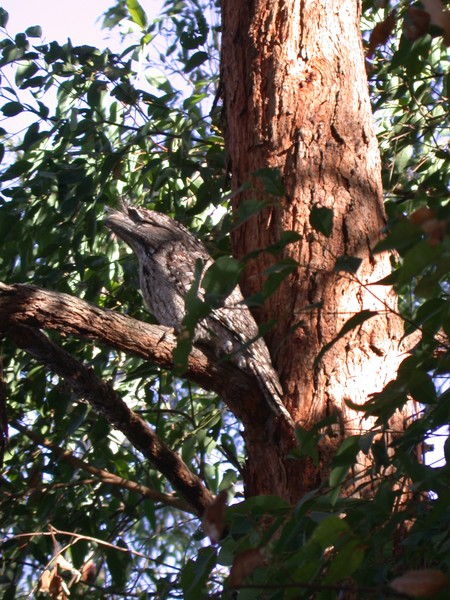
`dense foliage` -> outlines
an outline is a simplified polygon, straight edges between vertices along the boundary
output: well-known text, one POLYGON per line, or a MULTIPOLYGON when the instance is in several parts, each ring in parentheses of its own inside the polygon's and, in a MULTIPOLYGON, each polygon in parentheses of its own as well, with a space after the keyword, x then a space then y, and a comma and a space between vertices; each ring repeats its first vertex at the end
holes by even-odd
MULTIPOLYGON (((407 333, 418 331, 416 348, 404 361, 395 381, 367 403, 366 410, 379 418, 376 430, 346 440, 335 458, 329 480, 294 507, 275 497, 241 499, 243 452, 238 423, 224 411, 218 398, 142 361, 71 338, 60 340, 64 347, 110 382, 202 479, 213 494, 234 486, 235 504, 227 511, 228 534, 218 549, 208 542, 192 515, 147 498, 125 482, 138 482, 156 491, 171 493, 167 481, 60 380, 4 339, 2 349, 9 429, 1 481, 2 569, 0 584, 4 598, 26 597, 40 583, 43 590, 51 559, 63 555, 84 580, 70 589, 71 597, 199 598, 216 593, 225 585, 247 585, 239 597, 287 597, 334 598, 342 583, 359 590, 360 597, 387 597, 385 586, 396 577, 415 569, 434 568, 449 573, 450 473, 446 464, 435 469, 414 459, 411 449, 423 444, 429 433, 449 424, 450 394, 448 389, 450 317, 449 287, 450 255, 448 184, 450 154, 448 150, 449 64, 441 29, 402 2, 392 5, 366 1, 363 14, 363 35, 370 52, 368 74, 383 161, 383 177, 389 223, 379 249, 395 249, 394 270, 386 284, 393 283, 399 294, 407 333), (339 488, 360 451, 374 453, 373 480, 379 482, 373 499, 339 499, 339 488), (390 415, 412 397, 417 403, 417 417, 388 453, 383 436, 390 415), (397 491, 406 477, 411 480, 411 492, 405 499, 397 491), (385 34, 372 37, 376 23, 383 23, 385 34)), ((123 51, 119 54, 70 41, 43 43, 38 25, 13 35, 7 28, 8 14, 0 8, 2 87, 0 233, 0 280, 9 284, 26 282, 70 294, 148 321, 139 292, 135 260, 125 247, 110 236, 102 222, 106 206, 117 206, 123 196, 178 218, 207 243, 215 257, 229 253, 228 181, 220 125, 218 36, 220 31, 216 2, 167 0, 163 14, 151 24, 136 0, 119 1, 105 16, 105 27, 122 26, 123 51)), ((303 453, 313 454, 321 427, 301 439, 303 453)), ((417 591, 426 578, 397 583, 397 591, 417 591)), ((59 562, 59 569, 67 585, 73 575, 59 562)))

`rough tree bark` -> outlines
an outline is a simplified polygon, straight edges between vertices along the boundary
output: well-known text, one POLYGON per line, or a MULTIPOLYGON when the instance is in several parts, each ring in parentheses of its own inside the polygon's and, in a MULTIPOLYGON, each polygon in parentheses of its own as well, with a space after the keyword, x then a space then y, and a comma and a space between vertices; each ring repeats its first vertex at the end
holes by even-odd
MULTIPOLYGON (((402 322, 396 315, 396 299, 390 288, 373 284, 390 273, 389 256, 371 254, 385 223, 382 200, 380 159, 372 122, 360 29, 360 2, 356 0, 259 0, 255 2, 228 0, 223 5, 222 84, 224 92, 225 138, 229 156, 232 185, 235 191, 250 180, 252 189, 234 195, 234 210, 249 198, 270 200, 253 173, 266 166, 280 170, 285 190, 284 198, 272 198, 273 204, 253 217, 235 232, 233 239, 235 254, 239 259, 278 241, 283 230, 293 230, 301 235, 301 240, 286 247, 282 258, 293 258, 299 266, 259 310, 259 321, 276 321, 267 340, 286 393, 286 403, 296 422, 307 429, 329 415, 336 415, 337 423, 321 443, 319 469, 308 462, 287 460, 291 442, 281 434, 272 436, 270 445, 251 425, 247 433, 247 494, 277 493, 292 501, 319 484, 328 473, 330 457, 345 437, 370 427, 373 423, 346 405, 346 399, 361 405, 393 378, 402 357, 399 345, 402 333, 402 322), (336 343, 314 364, 321 349, 336 337, 344 322, 365 308, 379 313, 336 343), (333 209, 333 229, 330 237, 320 234, 309 224, 312 208, 325 207, 333 209), (363 261, 356 275, 335 271, 336 259, 343 256, 357 257, 363 261)), ((266 252, 248 264, 242 287, 247 296, 261 289, 265 270, 276 260, 266 252)), ((401 414, 391 424, 394 428, 403 427, 401 414)), ((360 461, 361 471, 368 461, 360 461)))
MULTIPOLYGON (((258 312, 259 321, 275 320, 268 341, 286 393, 285 403, 298 424, 309 429, 325 416, 334 415, 337 421, 321 442, 319 468, 308 461, 288 458, 295 442, 290 431, 275 422, 254 381, 227 362, 217 365, 213 358, 194 348, 187 375, 202 386, 217 391, 244 425, 248 459, 245 477, 246 495, 276 493, 293 502, 325 480, 329 471, 330 459, 344 438, 370 427, 372 423, 347 406, 346 399, 360 405, 392 379, 401 359, 401 321, 396 315, 396 298, 388 287, 373 285, 390 271, 389 256, 371 254, 384 224, 379 155, 372 125, 359 27, 359 3, 355 0, 226 0, 223 9, 222 77, 226 122, 226 138, 234 190, 251 180, 252 190, 234 195, 235 211, 248 197, 274 201, 234 233, 233 244, 238 258, 277 242, 284 230, 295 230, 302 239, 286 247, 282 257, 296 260, 298 267, 258 312), (268 198, 253 174, 266 166, 280 170, 285 190, 284 198, 268 198), (334 221, 331 237, 319 233, 309 223, 313 207, 333 209, 334 221), (377 314, 328 348, 348 318, 367 309, 377 314), (347 255, 363 261, 356 275, 335 271, 336 258, 347 255)), ((171 368, 175 340, 169 329, 146 325, 64 295, 29 287, 0 285, 0 336, 6 336, 68 381, 79 396, 84 396, 163 473, 199 516, 213 499, 203 482, 124 404, 109 385, 95 379, 95 375, 36 330, 48 329, 95 340, 171 368)), ((264 251, 248 263, 243 288, 248 295, 260 289, 264 279, 264 270, 276 260, 264 251)), ((404 426, 400 413, 391 423, 393 429, 404 426)), ((356 476, 368 464, 361 459, 356 476)), ((355 492, 350 484, 347 493, 355 492)))

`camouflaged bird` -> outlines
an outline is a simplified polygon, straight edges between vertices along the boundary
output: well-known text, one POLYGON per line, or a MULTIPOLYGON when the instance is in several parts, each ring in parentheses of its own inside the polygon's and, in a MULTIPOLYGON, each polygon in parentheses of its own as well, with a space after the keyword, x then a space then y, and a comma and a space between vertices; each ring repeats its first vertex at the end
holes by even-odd
MULTIPOLYGON (((110 211, 106 221, 108 227, 132 248, 138 258, 139 266, 140 286, 146 305, 161 325, 171 327, 180 333, 186 312, 185 298, 195 280, 196 264, 202 263, 202 274, 212 265, 213 261, 204 245, 182 225, 167 215, 146 209, 128 206, 119 211, 110 211)), ((214 308, 196 327, 193 341, 209 348, 219 357, 226 355, 241 369, 252 374, 256 379, 272 411, 292 427, 294 423, 282 401, 282 388, 277 374, 273 367, 267 346, 259 334, 257 325, 248 307, 243 304, 243 298, 239 287, 235 287, 220 308, 214 308)), ((200 300, 205 296, 201 286, 197 292, 200 300)))

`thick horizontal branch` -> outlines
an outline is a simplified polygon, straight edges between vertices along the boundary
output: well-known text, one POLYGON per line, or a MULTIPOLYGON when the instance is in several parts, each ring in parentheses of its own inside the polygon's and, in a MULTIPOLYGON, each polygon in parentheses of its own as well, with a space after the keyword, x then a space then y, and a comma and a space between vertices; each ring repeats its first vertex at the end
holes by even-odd
MULTIPOLYGON (((26 284, 7 285, 0 282, 0 333, 7 334, 10 329, 18 325, 26 325, 33 328, 57 331, 65 335, 70 335, 95 341, 131 355, 137 356, 169 370, 173 369, 173 351, 176 346, 177 341, 172 329, 156 325, 150 325, 108 309, 100 308, 78 298, 62 293, 54 292, 26 284)), ((230 361, 216 361, 199 348, 193 348, 189 358, 188 368, 184 376, 202 387, 213 391, 220 395, 229 408, 245 426, 255 427, 267 421, 271 417, 271 412, 254 379, 242 371, 230 361)))
POLYGON ((95 467, 83 460, 77 457, 73 453, 59 447, 48 439, 25 427, 15 420, 11 425, 38 445, 50 449, 55 456, 68 462, 76 468, 95 476, 97 482, 120 487, 139 494, 148 499, 188 512, 192 512, 192 507, 184 501, 170 494, 163 493, 133 481, 118 476, 106 470, 95 467))
POLYGON ((139 416, 131 410, 110 385, 98 378, 92 369, 84 366, 66 351, 60 348, 41 332, 23 325, 17 325, 8 331, 7 335, 15 344, 68 382, 77 396, 88 401, 97 412, 103 415, 112 426, 121 431, 130 442, 170 481, 173 486, 193 508, 197 515, 201 515, 207 506, 212 502, 213 496, 205 487, 200 478, 193 474, 177 453, 171 450, 139 416))

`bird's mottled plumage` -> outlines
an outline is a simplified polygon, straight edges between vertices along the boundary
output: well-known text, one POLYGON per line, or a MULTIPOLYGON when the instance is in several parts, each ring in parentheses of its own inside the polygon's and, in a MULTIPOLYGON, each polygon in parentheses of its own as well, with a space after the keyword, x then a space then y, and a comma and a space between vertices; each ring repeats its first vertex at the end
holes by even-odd
MULTIPOLYGON (((185 311, 185 297, 194 282, 196 262, 201 260, 204 272, 213 262, 204 245, 183 226, 168 216, 151 210, 126 206, 120 211, 110 211, 106 221, 107 226, 130 246, 138 258, 141 290, 147 306, 160 323, 180 331, 185 311)), ((230 354, 232 359, 239 367, 255 376, 272 410, 292 427, 293 421, 282 402, 282 391, 278 376, 272 365, 269 353, 264 340, 258 337, 258 328, 249 310, 242 302, 243 296, 237 286, 226 299, 222 307, 214 310, 196 327, 194 341, 213 349, 218 356, 230 354)), ((203 292, 200 288, 198 296, 202 297, 203 292)))

